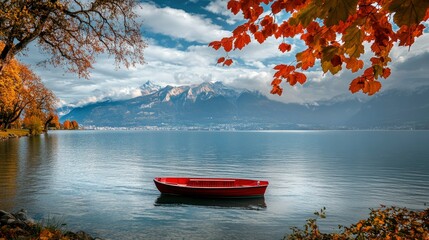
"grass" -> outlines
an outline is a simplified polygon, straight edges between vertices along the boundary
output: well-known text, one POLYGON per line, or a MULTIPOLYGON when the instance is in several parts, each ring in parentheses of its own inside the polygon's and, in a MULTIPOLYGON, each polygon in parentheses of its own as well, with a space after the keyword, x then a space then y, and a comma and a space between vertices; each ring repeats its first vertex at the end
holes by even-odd
POLYGON ((8 129, 5 131, 0 130, 0 138, 6 138, 10 135, 8 134, 13 134, 19 137, 28 135, 29 133, 30 132, 26 129, 8 129))

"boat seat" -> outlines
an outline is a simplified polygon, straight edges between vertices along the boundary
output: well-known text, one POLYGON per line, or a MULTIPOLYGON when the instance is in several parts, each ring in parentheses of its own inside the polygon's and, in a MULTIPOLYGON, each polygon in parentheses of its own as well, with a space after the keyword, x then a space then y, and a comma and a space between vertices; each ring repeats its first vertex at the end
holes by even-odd
POLYGON ((188 186, 201 187, 231 187, 235 186, 235 180, 231 179, 189 179, 188 186))

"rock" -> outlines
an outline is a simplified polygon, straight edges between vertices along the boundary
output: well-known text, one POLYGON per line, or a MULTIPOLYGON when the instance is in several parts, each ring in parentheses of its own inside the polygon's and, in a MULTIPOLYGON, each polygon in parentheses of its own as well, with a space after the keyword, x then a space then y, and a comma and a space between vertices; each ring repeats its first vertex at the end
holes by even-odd
POLYGON ((13 215, 5 211, 1 210, 0 211, 0 225, 5 225, 13 223, 13 222, 17 220, 16 219, 13 215))

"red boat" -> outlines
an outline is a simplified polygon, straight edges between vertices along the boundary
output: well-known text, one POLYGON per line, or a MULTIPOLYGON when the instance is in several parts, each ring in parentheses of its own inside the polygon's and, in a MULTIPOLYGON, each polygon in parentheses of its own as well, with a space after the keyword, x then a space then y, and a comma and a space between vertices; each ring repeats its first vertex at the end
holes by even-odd
POLYGON ((197 197, 222 198, 232 198, 255 197, 259 197, 263 196, 269 183, 267 181, 247 179, 223 178, 199 178, 177 177, 154 177, 154 182, 159 191, 163 194, 179 195, 197 197))

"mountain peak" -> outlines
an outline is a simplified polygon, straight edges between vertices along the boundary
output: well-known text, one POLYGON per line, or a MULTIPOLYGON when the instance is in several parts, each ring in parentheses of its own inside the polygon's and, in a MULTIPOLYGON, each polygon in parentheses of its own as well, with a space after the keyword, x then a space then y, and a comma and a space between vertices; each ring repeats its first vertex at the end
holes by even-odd
POLYGON ((161 88, 162 87, 153 83, 149 80, 147 82, 140 86, 140 91, 141 89, 142 96, 151 94, 160 90, 161 88))

